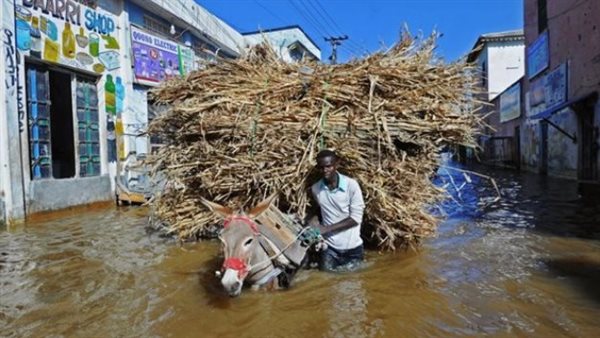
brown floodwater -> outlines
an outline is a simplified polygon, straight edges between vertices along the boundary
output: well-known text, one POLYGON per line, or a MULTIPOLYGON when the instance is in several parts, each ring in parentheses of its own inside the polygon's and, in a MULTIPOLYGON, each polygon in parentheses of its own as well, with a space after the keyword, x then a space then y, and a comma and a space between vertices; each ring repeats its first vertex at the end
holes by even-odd
POLYGON ((483 336, 600 337, 600 208, 595 187, 579 187, 575 182, 493 170, 503 195, 502 201, 484 210, 472 208, 478 197, 492 196, 487 184, 476 181, 461 192, 462 207, 449 202, 443 208, 449 217, 440 226, 437 237, 427 240, 419 252, 386 253, 368 252, 366 266, 356 273, 332 274, 311 270, 303 271, 289 290, 274 292, 252 292, 246 289, 239 298, 228 298, 213 275, 220 263, 218 243, 214 241, 180 244, 146 231, 147 211, 140 207, 118 208, 111 207, 80 209, 42 217, 20 226, 0 230, 0 335, 10 337, 224 337, 232 336, 265 337, 418 337, 483 336))

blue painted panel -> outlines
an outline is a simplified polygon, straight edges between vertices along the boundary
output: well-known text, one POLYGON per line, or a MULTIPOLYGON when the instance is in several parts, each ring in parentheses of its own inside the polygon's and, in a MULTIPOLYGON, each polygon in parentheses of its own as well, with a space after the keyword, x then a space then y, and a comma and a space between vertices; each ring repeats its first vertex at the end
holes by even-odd
POLYGON ((78 77, 76 86, 78 127, 79 142, 78 146, 78 150, 80 170, 80 177, 96 176, 100 174, 99 170, 90 159, 94 155, 99 156, 98 113, 98 107, 97 88, 95 82, 82 78, 78 77))
POLYGON ((128 13, 130 22, 139 25, 143 25, 143 23, 144 9, 135 4, 131 1, 127 0, 125 3, 125 9, 128 13))
MULTIPOLYGON (((125 8, 129 15, 129 22, 138 25, 142 27, 144 26, 144 15, 148 16, 161 22, 168 26, 172 23, 168 20, 159 16, 152 12, 148 11, 141 7, 130 1, 126 1, 125 8)), ((181 29, 176 26, 177 31, 181 33, 181 29)))
POLYGON ((28 66, 26 77, 27 87, 27 100, 29 128, 30 158, 31 173, 32 179, 39 179, 51 177, 51 138, 49 104, 49 75, 47 70, 33 66, 28 66))

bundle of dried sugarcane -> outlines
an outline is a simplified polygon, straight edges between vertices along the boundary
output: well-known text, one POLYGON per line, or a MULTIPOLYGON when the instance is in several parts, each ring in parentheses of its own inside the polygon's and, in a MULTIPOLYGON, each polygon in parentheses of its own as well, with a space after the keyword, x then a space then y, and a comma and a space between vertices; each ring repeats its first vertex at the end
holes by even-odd
POLYGON ((437 221, 425 208, 444 196, 444 192, 434 186, 430 180, 438 165, 440 148, 448 144, 475 146, 475 137, 482 120, 473 110, 475 87, 469 65, 460 62, 448 64, 434 58, 434 36, 419 42, 406 33, 394 48, 345 64, 332 66, 308 61, 289 63, 282 61, 268 45, 258 45, 238 60, 222 60, 184 78, 170 80, 153 92, 157 103, 169 105, 170 109, 151 123, 150 132, 161 137, 166 143, 149 161, 169 182, 166 188, 153 202, 154 212, 181 240, 213 235, 218 220, 199 202, 201 197, 239 208, 248 207, 274 192, 279 192, 279 208, 304 216, 309 205, 308 187, 317 180, 314 171, 315 155, 322 148, 335 149, 344 160, 340 171, 359 180, 367 204, 364 222, 367 236, 384 248, 412 245, 434 232, 437 221))

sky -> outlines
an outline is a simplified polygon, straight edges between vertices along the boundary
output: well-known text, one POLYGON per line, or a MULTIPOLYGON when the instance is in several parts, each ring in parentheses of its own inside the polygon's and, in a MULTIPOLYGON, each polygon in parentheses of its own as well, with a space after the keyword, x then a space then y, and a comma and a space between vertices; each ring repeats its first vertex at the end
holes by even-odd
POLYGON ((338 48, 338 62, 344 62, 350 59, 388 47, 397 42, 402 27, 406 24, 412 33, 422 33, 427 36, 434 30, 444 35, 438 40, 437 55, 448 61, 453 61, 467 54, 481 34, 518 29, 523 28, 523 0, 196 0, 196 2, 240 32, 247 32, 293 25, 299 25, 321 49, 322 61, 327 61, 331 53, 331 45, 323 39, 326 37, 347 35, 349 39, 342 42, 342 46, 338 48))

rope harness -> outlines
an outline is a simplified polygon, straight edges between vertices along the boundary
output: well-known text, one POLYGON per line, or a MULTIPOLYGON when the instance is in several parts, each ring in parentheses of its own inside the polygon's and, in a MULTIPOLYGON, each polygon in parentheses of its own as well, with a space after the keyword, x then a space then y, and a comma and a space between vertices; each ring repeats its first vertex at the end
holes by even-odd
MULTIPOLYGON (((220 270, 224 271, 227 269, 231 269, 237 271, 238 277, 241 281, 245 278, 252 269, 252 265, 249 264, 249 258, 247 263, 242 258, 236 257, 227 257, 224 261, 220 270)), ((248 225, 256 237, 260 235, 257 224, 248 217, 236 215, 238 216, 231 216, 225 219, 223 225, 224 229, 227 229, 233 221, 240 221, 248 225)))
MULTIPOLYGON (((304 235, 304 232, 312 228, 306 227, 301 230, 292 242, 291 242, 284 248, 278 252, 255 264, 251 264, 249 257, 246 261, 240 257, 226 257, 222 265, 221 270, 222 272, 229 269, 237 271, 238 277, 241 281, 246 278, 251 270, 256 267, 275 259, 281 255, 295 242, 304 235)), ((238 215, 227 217, 224 221, 223 227, 226 229, 230 226, 233 221, 240 221, 249 226, 253 233, 257 237, 262 236, 255 221, 246 216, 238 215)), ((255 243, 259 243, 258 239, 255 243)))

